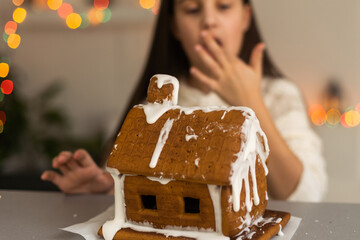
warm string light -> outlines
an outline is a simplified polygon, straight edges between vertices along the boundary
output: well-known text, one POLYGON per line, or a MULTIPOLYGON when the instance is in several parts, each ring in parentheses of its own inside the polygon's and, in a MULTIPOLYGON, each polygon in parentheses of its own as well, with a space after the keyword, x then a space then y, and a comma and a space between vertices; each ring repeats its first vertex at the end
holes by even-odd
POLYGON ((311 120, 314 125, 321 126, 325 125, 330 128, 334 128, 340 125, 346 128, 350 128, 358 126, 360 123, 360 103, 353 107, 348 107, 342 114, 338 109, 334 108, 330 108, 327 112, 322 105, 316 104, 312 105, 309 109, 309 115, 311 120))
POLYGON ((73 8, 71 4, 63 2, 62 0, 48 0, 47 3, 49 9, 56 11, 61 18, 65 19, 66 25, 71 29, 75 29, 79 28, 83 29, 88 27, 90 25, 94 26, 99 24, 108 22, 111 18, 112 14, 110 9, 108 8, 109 4, 109 0, 95 0, 91 9, 86 13, 75 13, 73 8))
POLYGON ((159 9, 161 2, 161 0, 139 0, 139 3, 142 8, 150 10, 156 15, 158 14, 159 9))
POLYGON ((27 15, 27 11, 24 8, 20 7, 24 1, 22 0, 12 0, 13 4, 18 7, 13 11, 12 18, 12 20, 11 20, 6 23, 4 28, 3 39, 7 44, 10 48, 14 49, 18 48, 21 42, 21 36, 15 33, 18 29, 18 24, 21 24, 25 20, 27 15))
MULTIPOLYGON (((16 33, 18 29, 18 24, 21 24, 26 18, 27 12, 24 8, 20 7, 23 4, 24 0, 12 0, 12 3, 17 7, 13 12, 12 16, 12 20, 7 22, 4 27, 3 39, 12 50, 18 48, 21 42, 21 38, 19 34, 16 33)), ((7 79, 10 69, 10 62, 8 58, 2 57, 0 60, 0 103, 4 100, 5 95, 10 95, 13 91, 14 87, 13 80, 7 79)), ((4 126, 6 122, 6 114, 4 111, 0 111, 0 135, 4 130, 4 126)))
MULTIPOLYGON (((4 79, 8 76, 10 68, 8 63, 4 61, 8 60, 4 58, 0 58, 0 83, 1 81, 0 88, 0 102, 2 102, 5 96, 11 94, 13 90, 13 83, 11 80, 7 79, 4 79)), ((4 130, 4 125, 6 121, 6 115, 4 111, 0 111, 0 132, 1 134, 4 130)))

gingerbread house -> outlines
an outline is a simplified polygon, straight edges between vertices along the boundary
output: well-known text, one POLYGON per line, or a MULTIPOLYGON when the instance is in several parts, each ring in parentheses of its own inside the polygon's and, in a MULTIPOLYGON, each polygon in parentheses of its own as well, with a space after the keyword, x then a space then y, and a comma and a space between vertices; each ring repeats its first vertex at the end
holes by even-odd
POLYGON ((243 239, 247 236, 273 236, 286 224, 289 218, 288 214, 266 211, 267 197, 266 175, 267 171, 266 163, 269 151, 266 138, 253 111, 245 107, 225 107, 185 108, 177 105, 178 81, 173 77, 166 75, 156 75, 151 79, 148 91, 148 104, 134 106, 128 114, 113 147, 107 166, 115 181, 115 219, 105 223, 99 233, 107 239, 243 239))

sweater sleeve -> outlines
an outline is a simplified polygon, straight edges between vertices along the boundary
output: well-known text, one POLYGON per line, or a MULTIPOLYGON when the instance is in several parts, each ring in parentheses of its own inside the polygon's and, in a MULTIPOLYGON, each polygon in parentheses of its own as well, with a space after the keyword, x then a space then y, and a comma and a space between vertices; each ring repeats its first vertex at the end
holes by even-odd
POLYGON ((268 92, 264 97, 277 128, 289 147, 297 157, 303 163, 303 172, 296 189, 288 199, 292 201, 321 201, 326 193, 327 185, 327 176, 325 168, 325 163, 322 152, 322 143, 311 127, 308 119, 306 110, 301 93, 295 85, 285 80, 275 80, 270 85, 268 92))

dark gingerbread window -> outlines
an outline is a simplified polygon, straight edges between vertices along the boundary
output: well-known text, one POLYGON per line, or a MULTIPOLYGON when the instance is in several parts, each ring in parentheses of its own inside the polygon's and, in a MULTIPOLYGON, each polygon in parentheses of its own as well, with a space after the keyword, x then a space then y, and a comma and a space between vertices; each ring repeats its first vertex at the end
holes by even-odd
POLYGON ((184 212, 186 213, 195 214, 200 213, 200 208, 199 203, 200 205, 200 200, 195 198, 188 197, 184 197, 184 208, 185 206, 184 212))
POLYGON ((144 209, 157 210, 157 206, 156 197, 155 195, 141 195, 142 204, 144 209))

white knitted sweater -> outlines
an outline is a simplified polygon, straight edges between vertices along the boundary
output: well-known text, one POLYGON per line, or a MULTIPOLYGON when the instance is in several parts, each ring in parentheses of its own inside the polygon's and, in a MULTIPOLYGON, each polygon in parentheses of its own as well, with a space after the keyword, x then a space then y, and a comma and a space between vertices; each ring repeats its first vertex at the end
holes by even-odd
MULTIPOLYGON (((325 168, 325 162, 322 153, 322 143, 310 126, 302 96, 297 87, 292 83, 283 79, 275 79, 271 80, 264 78, 262 82, 262 95, 265 103, 272 117, 277 128, 289 147, 303 164, 304 170, 298 185, 294 193, 290 196, 288 200, 297 201, 322 201, 327 188, 327 176, 325 168)), ((230 106, 220 98, 217 94, 213 92, 206 94, 197 89, 190 86, 184 81, 180 81, 179 95, 178 104, 185 107, 202 106, 230 106)))

